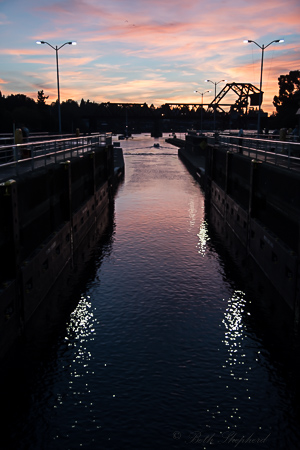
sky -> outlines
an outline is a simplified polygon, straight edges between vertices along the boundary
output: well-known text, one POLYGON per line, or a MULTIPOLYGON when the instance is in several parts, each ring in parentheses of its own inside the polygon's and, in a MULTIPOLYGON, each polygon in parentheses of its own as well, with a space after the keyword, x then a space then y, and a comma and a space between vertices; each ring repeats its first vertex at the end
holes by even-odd
MULTIPOLYGON (((56 0, 0 0, 0 90, 4 96, 21 93, 37 100, 37 92, 43 90, 50 103, 57 100, 56 51, 46 44, 37 46, 36 41, 41 40, 58 47, 69 41, 77 41, 77 46, 65 45, 58 51, 60 91, 61 101, 71 99, 79 102, 83 99, 98 102, 125 102, 154 104, 156 107, 166 103, 202 103, 202 95, 193 91, 205 92, 203 98, 204 104, 213 100, 216 87, 217 95, 227 83, 250 83, 259 88, 262 52, 261 47, 277 39, 284 39, 284 43, 273 43, 264 52, 263 83, 264 98, 262 108, 271 114, 274 110, 272 99, 278 92, 278 76, 287 74, 292 70, 300 70, 300 0, 208 0, 56 0), (243 43, 247 39, 255 41, 259 46, 253 43, 243 43), (206 78, 213 82, 205 82, 206 78)), ((235 94, 223 98, 223 103, 233 103, 237 98, 235 94)))

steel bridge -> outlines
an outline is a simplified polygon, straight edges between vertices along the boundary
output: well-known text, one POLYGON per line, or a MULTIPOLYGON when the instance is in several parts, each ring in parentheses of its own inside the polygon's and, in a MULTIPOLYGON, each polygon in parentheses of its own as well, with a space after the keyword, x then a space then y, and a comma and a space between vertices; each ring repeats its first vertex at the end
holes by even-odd
POLYGON ((249 83, 227 83, 225 86, 213 100, 212 102, 208 103, 185 103, 181 102, 173 103, 168 103, 164 106, 172 106, 183 107, 181 106, 198 107, 206 106, 210 109, 219 109, 224 112, 224 107, 230 107, 230 111, 236 111, 243 114, 247 113, 249 104, 249 97, 250 99, 250 106, 259 106, 259 93, 264 94, 260 90, 253 85, 249 83), (220 103, 227 94, 233 92, 238 97, 234 103, 220 103))

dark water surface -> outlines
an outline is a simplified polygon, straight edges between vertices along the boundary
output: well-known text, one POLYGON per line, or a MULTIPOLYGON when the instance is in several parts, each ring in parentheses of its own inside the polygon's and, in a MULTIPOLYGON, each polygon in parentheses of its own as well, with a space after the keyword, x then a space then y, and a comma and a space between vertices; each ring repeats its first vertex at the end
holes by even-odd
POLYGON ((295 449, 300 447, 297 365, 299 358, 296 342, 277 324, 268 326, 259 317, 259 298, 244 289, 244 284, 238 276, 230 276, 232 263, 217 252, 218 243, 212 234, 206 217, 203 193, 177 156, 177 150, 160 138, 160 148, 153 148, 154 138, 137 136, 122 142, 126 169, 125 178, 116 194, 112 227, 100 244, 85 281, 74 294, 74 307, 64 323, 40 334, 40 338, 27 338, 13 367, 11 377, 2 384, 2 430, 0 438, 3 449, 57 450, 98 449, 243 449, 295 449))

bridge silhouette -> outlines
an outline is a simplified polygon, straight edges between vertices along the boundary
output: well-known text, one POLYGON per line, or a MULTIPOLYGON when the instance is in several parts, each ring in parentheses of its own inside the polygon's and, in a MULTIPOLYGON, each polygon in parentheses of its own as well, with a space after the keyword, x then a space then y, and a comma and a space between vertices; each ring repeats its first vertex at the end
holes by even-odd
POLYGON ((191 103, 185 103, 181 102, 173 103, 168 103, 164 105, 169 106, 186 106, 197 107, 208 106, 208 108, 217 109, 224 111, 223 107, 230 107, 230 111, 236 111, 240 113, 247 113, 250 98, 250 106, 259 106, 259 97, 261 91, 253 85, 249 83, 234 83, 227 83, 225 86, 218 94, 210 103, 199 103, 195 102, 191 103), (225 96, 232 92, 238 96, 238 97, 234 103, 221 103, 221 101, 225 96))

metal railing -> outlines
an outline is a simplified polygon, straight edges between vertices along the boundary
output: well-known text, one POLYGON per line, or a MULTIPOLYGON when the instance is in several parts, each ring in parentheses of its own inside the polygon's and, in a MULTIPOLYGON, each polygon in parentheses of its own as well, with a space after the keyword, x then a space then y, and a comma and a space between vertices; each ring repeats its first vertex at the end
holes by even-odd
POLYGON ((112 136, 110 133, 86 136, 66 138, 57 140, 44 140, 35 142, 4 146, 0 147, 0 179, 19 175, 21 173, 28 172, 47 165, 76 158, 82 154, 88 152, 93 151, 100 147, 112 144, 112 136))
MULTIPOLYGON (((29 137, 30 143, 34 142, 48 140, 56 140, 64 138, 69 138, 74 136, 75 134, 74 133, 70 134, 57 134, 45 132, 43 133, 30 133, 29 137)), ((6 134, 2 133, 4 134, 0 134, 0 148, 3 146, 11 145, 15 145, 15 139, 14 134, 6 134)))
POLYGON ((229 151, 236 153, 239 153, 257 160, 265 162, 293 170, 300 171, 300 142, 282 141, 271 139, 261 139, 244 136, 242 137, 225 134, 220 134, 216 136, 207 136, 208 143, 213 145, 217 144, 225 148, 229 151))

